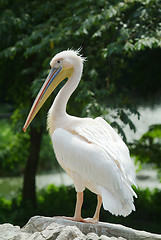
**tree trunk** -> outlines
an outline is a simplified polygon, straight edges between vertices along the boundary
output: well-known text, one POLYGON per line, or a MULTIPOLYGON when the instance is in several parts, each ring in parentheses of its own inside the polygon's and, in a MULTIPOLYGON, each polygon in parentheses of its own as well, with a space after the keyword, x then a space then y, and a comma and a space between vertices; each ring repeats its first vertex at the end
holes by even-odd
POLYGON ((41 143, 42 135, 42 130, 40 129, 39 131, 35 128, 31 126, 31 130, 30 135, 31 139, 30 140, 31 145, 30 146, 30 151, 28 159, 26 165, 24 174, 23 191, 23 201, 30 201, 34 207, 35 205, 36 207, 36 183, 35 179, 38 163, 39 159, 39 155, 41 143))

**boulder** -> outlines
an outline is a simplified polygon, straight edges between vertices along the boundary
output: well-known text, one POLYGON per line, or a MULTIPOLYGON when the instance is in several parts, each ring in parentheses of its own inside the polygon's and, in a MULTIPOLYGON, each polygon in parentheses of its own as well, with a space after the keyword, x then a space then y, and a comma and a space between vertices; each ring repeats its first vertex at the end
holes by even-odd
POLYGON ((157 239, 161 239, 161 235, 157 234, 153 234, 148 232, 135 230, 118 224, 114 224, 99 222, 98 224, 84 223, 71 221, 60 217, 53 217, 33 216, 23 228, 6 223, 0 225, 0 240, 74 240, 109 240, 116 239, 121 240, 128 239, 138 239, 136 240, 145 239, 153 240, 157 239))

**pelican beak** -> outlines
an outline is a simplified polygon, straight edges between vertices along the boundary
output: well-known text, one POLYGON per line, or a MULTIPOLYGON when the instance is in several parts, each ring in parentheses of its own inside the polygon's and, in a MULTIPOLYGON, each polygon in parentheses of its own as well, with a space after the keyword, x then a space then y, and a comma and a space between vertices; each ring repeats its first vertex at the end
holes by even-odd
POLYGON ((25 132, 31 122, 42 106, 47 99, 57 86, 58 84, 66 78, 69 78, 73 72, 73 68, 69 68, 67 69, 61 67, 59 68, 52 68, 48 76, 40 90, 33 104, 26 121, 24 125, 23 130, 25 132))

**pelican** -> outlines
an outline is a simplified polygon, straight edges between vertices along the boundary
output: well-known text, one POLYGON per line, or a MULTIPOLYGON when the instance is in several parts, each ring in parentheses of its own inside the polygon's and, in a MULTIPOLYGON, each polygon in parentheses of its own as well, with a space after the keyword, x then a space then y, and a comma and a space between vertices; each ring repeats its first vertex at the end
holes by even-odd
POLYGON ((136 182, 134 166, 129 154, 129 151, 126 145, 117 133, 103 118, 99 117, 94 119, 90 118, 82 118, 69 115, 66 111, 66 106, 71 95, 77 87, 80 81, 82 75, 84 58, 79 53, 79 51, 67 50, 68 51, 63 51, 55 55, 50 62, 51 70, 48 76, 38 94, 35 100, 24 125, 23 130, 25 131, 41 107, 60 82, 67 78, 68 79, 57 95, 48 113, 47 126, 52 141, 55 154, 58 161, 61 166, 72 179, 77 193, 74 217, 68 218, 74 221, 78 221, 96 223, 99 221, 99 216, 101 205, 112 214, 118 216, 118 215, 127 216, 133 211, 135 211, 134 200, 137 196, 132 188, 132 184, 136 186, 136 182), (97 194, 97 204, 95 213, 93 218, 82 219, 81 215, 81 210, 83 202, 83 193, 86 187, 87 188, 94 193, 97 194))

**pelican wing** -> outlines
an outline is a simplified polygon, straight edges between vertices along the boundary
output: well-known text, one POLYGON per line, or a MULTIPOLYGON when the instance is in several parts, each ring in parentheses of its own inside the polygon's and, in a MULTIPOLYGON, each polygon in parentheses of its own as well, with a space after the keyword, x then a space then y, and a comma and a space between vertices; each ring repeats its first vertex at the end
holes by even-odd
POLYGON ((107 159, 112 161, 116 168, 119 168, 120 172, 124 178, 128 181, 130 185, 134 185, 137 186, 136 181, 134 167, 133 163, 131 160, 128 148, 121 138, 116 132, 105 120, 100 117, 99 117, 95 119, 91 119, 88 121, 84 122, 81 124, 73 124, 72 129, 72 131, 76 133, 90 143, 90 142, 100 147, 108 155, 107 159))

